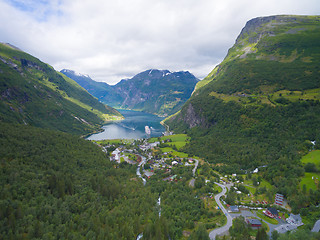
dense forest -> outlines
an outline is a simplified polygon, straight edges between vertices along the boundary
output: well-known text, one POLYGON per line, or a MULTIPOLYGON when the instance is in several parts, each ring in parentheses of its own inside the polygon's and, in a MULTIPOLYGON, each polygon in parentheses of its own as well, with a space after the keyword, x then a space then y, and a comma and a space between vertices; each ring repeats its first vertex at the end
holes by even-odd
POLYGON ((65 238, 70 239, 74 238, 81 239, 132 239, 140 233, 154 210, 157 196, 143 186, 141 182, 135 178, 135 169, 128 165, 121 165, 116 169, 98 146, 88 141, 64 133, 38 129, 33 127, 0 123, 1 172, 0 211, 0 239, 58 239, 65 238))
POLYGON ((72 135, 56 131, 40 129, 30 126, 0 123, 0 157, 1 161, 0 188, 0 239, 110 239, 135 239, 140 233, 144 232, 144 239, 167 239, 170 235, 171 239, 181 239, 184 229, 195 230, 200 235, 206 233, 205 229, 215 228, 215 224, 208 222, 213 216, 221 216, 220 211, 208 209, 199 196, 208 190, 204 183, 204 178, 200 178, 194 190, 187 185, 192 177, 191 169, 181 167, 171 172, 177 175, 178 182, 166 182, 161 180, 166 176, 166 172, 160 172, 153 178, 149 179, 145 187, 136 175, 136 167, 125 163, 117 164, 109 161, 108 154, 104 153, 98 145, 91 142, 72 135), (206 220, 206 224, 201 228, 195 223, 206 220), (161 195, 161 211, 156 203, 161 195))
MULTIPOLYGON (((244 105, 235 101, 225 102, 212 96, 199 95, 194 97, 192 103, 198 114, 206 120, 205 127, 201 126, 190 129, 179 121, 172 121, 171 126, 179 131, 186 131, 191 137, 190 143, 185 146, 184 150, 191 155, 194 154, 206 159, 209 163, 216 164, 215 169, 223 173, 247 173, 253 170, 257 167, 266 166, 259 169, 263 172, 263 177, 275 186, 278 190, 286 196, 291 196, 297 194, 297 186, 300 178, 304 173, 304 169, 300 161, 301 157, 314 147, 319 149, 320 123, 320 105, 319 101, 303 101, 280 105, 276 107, 265 104, 259 105, 244 105), (316 146, 313 146, 310 141, 317 141, 316 146), (211 104, 202 104, 207 102, 211 104)), ((313 203, 318 204, 319 199, 313 203)))

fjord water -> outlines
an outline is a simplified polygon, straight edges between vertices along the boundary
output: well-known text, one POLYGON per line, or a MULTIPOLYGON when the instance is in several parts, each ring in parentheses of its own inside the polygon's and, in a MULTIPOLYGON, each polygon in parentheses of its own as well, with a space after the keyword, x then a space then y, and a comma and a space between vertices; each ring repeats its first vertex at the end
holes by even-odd
POLYGON ((165 129, 159 122, 164 119, 148 113, 129 110, 118 110, 125 118, 124 120, 110 123, 102 127, 104 131, 90 136, 86 139, 91 140, 116 139, 135 139, 161 136, 165 129), (149 126, 151 130, 151 134, 147 135, 145 132, 145 126, 149 126))

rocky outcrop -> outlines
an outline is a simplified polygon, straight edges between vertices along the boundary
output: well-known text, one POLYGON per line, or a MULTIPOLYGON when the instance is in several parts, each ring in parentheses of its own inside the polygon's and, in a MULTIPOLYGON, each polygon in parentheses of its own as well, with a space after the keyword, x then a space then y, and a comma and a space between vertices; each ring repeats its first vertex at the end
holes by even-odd
POLYGON ((273 31, 273 27, 277 25, 285 24, 290 23, 295 23, 298 19, 298 18, 294 16, 280 15, 275 15, 277 16, 261 17, 255 18, 251 20, 248 21, 245 26, 236 40, 236 44, 239 44, 243 38, 245 38, 252 33, 258 33, 253 36, 249 37, 249 43, 256 43, 263 35, 267 35, 271 36, 275 35, 275 32, 273 31))
POLYGON ((193 107, 192 103, 188 103, 188 104, 184 106, 180 113, 177 114, 170 117, 166 122, 170 125, 171 122, 183 122, 188 128, 192 128, 198 126, 204 127, 208 127, 207 121, 206 121, 205 117, 202 116, 201 111, 200 109, 198 113, 193 107))
POLYGON ((199 116, 195 111, 195 110, 190 102, 188 105, 184 119, 184 122, 191 128, 196 127, 194 126, 204 125, 205 121, 205 119, 204 118, 199 116))

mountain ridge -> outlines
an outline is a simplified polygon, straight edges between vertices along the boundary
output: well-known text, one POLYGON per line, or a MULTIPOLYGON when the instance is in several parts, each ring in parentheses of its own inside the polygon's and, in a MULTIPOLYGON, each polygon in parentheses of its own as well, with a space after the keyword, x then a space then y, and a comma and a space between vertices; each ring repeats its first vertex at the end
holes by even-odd
POLYGON ((60 71, 76 81, 101 101, 113 107, 145 111, 151 113, 165 116, 176 112, 190 96, 198 80, 194 75, 187 71, 172 72, 167 70, 150 69, 137 74, 131 78, 123 79, 115 85, 109 85, 105 83, 97 82, 84 75, 80 76, 76 76, 75 71, 64 69, 60 71))
POLYGON ((229 94, 242 91, 256 92, 262 90, 257 87, 264 85, 275 85, 274 87, 279 89, 284 88, 291 90, 301 90, 304 88, 314 88, 319 86, 320 81, 317 72, 312 72, 306 77, 317 79, 312 83, 308 82, 313 86, 303 86, 297 81, 291 81, 297 84, 294 85, 286 80, 290 77, 286 75, 281 76, 281 72, 285 72, 295 71, 296 78, 302 79, 305 77, 303 69, 315 69, 315 64, 310 64, 313 58, 318 62, 319 54, 319 44, 317 43, 319 38, 319 16, 275 15, 277 16, 261 17, 255 18, 247 22, 245 26, 241 31, 234 44, 229 50, 224 60, 212 70, 204 80, 199 82, 195 89, 199 89, 203 86, 215 80, 220 80, 215 85, 213 90, 229 94), (239 79, 235 82, 236 76, 248 79, 249 88, 243 86, 243 79, 239 79), (254 62, 251 69, 245 66, 254 62), (272 75, 269 71, 271 69, 277 71, 272 75), (227 68, 230 75, 224 76, 227 68), (267 79, 263 76, 268 74, 271 78, 267 79), (241 71, 241 67, 248 70, 247 72, 241 71), (259 63, 269 68, 265 70, 259 63), (254 78, 259 81, 254 86, 254 78), (238 89, 236 84, 242 84, 238 89), (283 71, 279 68, 288 68, 283 71), (284 46, 277 46, 282 43, 284 46), (296 49, 303 49, 300 52, 296 49), (298 68, 301 73, 298 74, 298 68), (287 81, 278 81, 283 79, 287 81))
POLYGON ((86 134, 98 130, 102 123, 110 119, 116 119, 121 118, 121 114, 115 110, 101 103, 93 97, 83 88, 75 82, 61 73, 56 71, 50 66, 42 62, 38 59, 22 51, 12 47, 7 44, 0 44, 0 88, 1 104, 0 121, 24 124, 29 124, 38 127, 47 128, 80 134, 86 134))

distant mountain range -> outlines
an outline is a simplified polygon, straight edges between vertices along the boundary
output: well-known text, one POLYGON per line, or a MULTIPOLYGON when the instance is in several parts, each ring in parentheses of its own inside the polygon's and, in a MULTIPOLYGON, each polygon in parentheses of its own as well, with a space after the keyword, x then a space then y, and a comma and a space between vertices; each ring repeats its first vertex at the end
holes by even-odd
POLYGON ((179 110, 184 103, 188 100, 196 84, 199 80, 193 75, 187 71, 173 72, 166 70, 151 69, 140 73, 129 79, 122 80, 115 85, 109 85, 105 83, 95 81, 86 75, 78 74, 71 70, 63 69, 61 72, 75 81, 90 93, 101 101, 113 107, 118 108, 140 110, 155 114, 166 116, 174 113, 179 110))
POLYGON ((0 121, 4 122, 17 123, 67 132, 75 134, 86 134, 98 130, 102 123, 109 120, 122 118, 121 114, 116 110, 101 103, 84 89, 71 79, 56 71, 49 65, 9 44, 0 44, 0 121))

